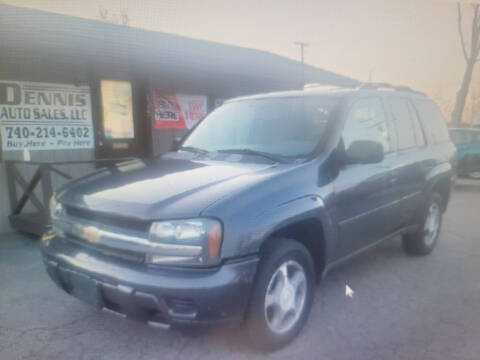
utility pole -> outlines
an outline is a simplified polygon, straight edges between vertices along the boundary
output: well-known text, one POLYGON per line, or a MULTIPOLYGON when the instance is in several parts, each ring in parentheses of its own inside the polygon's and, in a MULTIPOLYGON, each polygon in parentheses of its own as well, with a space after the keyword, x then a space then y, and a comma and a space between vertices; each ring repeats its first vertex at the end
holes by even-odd
POLYGON ((304 47, 307 47, 309 44, 305 42, 297 41, 293 44, 300 46, 301 56, 302 75, 302 88, 303 88, 305 84, 305 80, 304 63, 304 47))

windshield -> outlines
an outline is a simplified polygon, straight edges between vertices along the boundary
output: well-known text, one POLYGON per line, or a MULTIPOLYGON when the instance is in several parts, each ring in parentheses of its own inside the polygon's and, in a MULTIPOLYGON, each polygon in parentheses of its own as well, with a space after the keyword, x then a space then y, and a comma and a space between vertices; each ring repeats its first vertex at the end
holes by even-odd
POLYGON ((338 100, 332 97, 315 97, 273 98, 239 101, 225 104, 206 117, 188 137, 183 143, 182 148, 193 148, 210 152, 221 151, 243 151, 248 150, 286 157, 301 157, 312 153, 325 133, 333 109, 338 100))

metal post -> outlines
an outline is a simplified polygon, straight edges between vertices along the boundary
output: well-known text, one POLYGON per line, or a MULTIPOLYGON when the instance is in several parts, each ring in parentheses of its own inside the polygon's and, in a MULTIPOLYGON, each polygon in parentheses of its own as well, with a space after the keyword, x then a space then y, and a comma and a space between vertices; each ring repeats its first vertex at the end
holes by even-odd
POLYGON ((310 44, 304 42, 298 41, 296 41, 295 44, 300 46, 301 57, 302 75, 302 88, 303 88, 305 84, 305 80, 304 61, 304 47, 306 47, 310 44))
POLYGON ((11 212, 12 214, 17 206, 18 201, 16 187, 14 173, 14 169, 13 169, 15 166, 13 162, 9 161, 5 161, 6 172, 10 203, 11 212))
POLYGON ((51 177, 50 168, 46 165, 41 164, 40 167, 42 187, 43 203, 45 210, 46 210, 44 214, 46 218, 50 220, 49 203, 51 197, 53 193, 51 177))

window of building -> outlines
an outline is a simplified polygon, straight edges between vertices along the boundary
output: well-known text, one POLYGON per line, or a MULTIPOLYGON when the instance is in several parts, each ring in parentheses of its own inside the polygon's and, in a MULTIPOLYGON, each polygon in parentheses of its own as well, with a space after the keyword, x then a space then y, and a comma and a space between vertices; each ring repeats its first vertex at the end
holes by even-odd
POLYGON ((134 138, 134 125, 132 111, 132 88, 130 82, 124 81, 101 80, 101 88, 103 119, 103 126, 105 138, 110 139, 130 139, 134 138))

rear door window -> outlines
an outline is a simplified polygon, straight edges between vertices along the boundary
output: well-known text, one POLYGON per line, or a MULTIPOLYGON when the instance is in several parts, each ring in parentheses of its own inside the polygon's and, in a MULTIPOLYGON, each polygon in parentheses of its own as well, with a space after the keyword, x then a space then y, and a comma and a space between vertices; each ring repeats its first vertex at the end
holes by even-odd
POLYGON ((425 100, 415 99, 413 102, 417 110, 429 143, 439 143, 447 141, 450 139, 445 120, 440 110, 434 102, 430 100, 426 99, 425 100))
POLYGON ((396 130, 397 144, 398 150, 403 150, 412 148, 416 147, 417 143, 414 123, 410 113, 408 100, 403 98, 397 97, 389 97, 387 101, 391 112, 396 130))
POLYGON ((410 101, 409 104, 409 109, 413 124, 413 128, 415 136, 417 147, 422 147, 426 145, 425 137, 424 134, 420 121, 414 108, 410 101))

